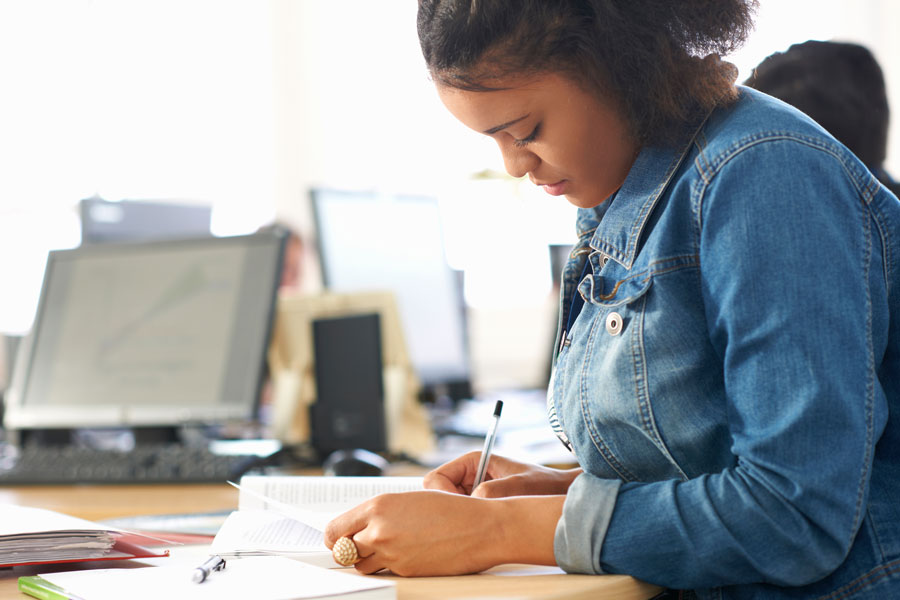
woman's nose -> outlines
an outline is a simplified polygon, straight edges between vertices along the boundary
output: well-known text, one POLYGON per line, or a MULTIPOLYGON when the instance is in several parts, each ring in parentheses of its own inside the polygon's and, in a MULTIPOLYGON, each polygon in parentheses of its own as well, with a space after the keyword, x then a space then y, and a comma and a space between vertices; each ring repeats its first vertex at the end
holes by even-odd
POLYGON ((512 177, 519 178, 523 177, 536 168, 540 161, 539 157, 528 149, 516 147, 512 142, 505 145, 501 144, 501 151, 503 158, 505 169, 512 177))

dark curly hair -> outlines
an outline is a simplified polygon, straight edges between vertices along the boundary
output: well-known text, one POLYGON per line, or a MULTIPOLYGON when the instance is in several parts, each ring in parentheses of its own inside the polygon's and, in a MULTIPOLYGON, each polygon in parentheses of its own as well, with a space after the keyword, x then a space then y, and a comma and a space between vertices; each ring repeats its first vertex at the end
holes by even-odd
POLYGON ((500 90, 490 82, 508 75, 532 75, 547 71, 560 72, 599 97, 614 101, 625 113, 632 133, 641 144, 671 142, 694 114, 735 99, 737 68, 719 58, 741 45, 752 28, 752 18, 758 1, 752 0, 419 0, 417 24, 420 43, 431 77, 439 84, 472 91, 500 90))

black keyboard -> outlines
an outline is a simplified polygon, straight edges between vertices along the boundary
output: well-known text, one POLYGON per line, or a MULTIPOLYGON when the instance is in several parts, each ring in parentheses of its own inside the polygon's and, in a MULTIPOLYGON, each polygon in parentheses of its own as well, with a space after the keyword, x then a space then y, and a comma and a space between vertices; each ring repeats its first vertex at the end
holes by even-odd
POLYGON ((0 458, 0 485, 99 483, 171 483, 235 481, 247 471, 261 465, 265 458, 255 455, 227 455, 215 454, 205 447, 197 447, 180 444, 140 445, 129 451, 103 450, 77 446, 28 446, 17 449, 7 448, 0 458))

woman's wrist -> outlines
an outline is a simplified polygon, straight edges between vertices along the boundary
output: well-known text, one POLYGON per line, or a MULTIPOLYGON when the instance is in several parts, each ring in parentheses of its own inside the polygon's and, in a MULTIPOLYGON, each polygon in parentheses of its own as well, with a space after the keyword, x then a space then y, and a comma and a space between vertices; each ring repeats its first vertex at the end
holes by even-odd
POLYGON ((583 469, 579 467, 560 471, 560 476, 565 485, 565 488, 567 491, 569 487, 577 477, 583 473, 583 469))
POLYGON ((546 468, 551 474, 551 479, 552 483, 551 488, 542 492, 547 495, 566 494, 573 481, 582 473, 582 468, 564 469, 546 468))
POLYGON ((555 565, 554 546, 554 538, 557 524, 562 514, 565 495, 553 495, 551 496, 520 496, 485 500, 488 504, 485 508, 491 512, 486 522, 492 524, 484 533, 490 564, 518 563, 555 565))

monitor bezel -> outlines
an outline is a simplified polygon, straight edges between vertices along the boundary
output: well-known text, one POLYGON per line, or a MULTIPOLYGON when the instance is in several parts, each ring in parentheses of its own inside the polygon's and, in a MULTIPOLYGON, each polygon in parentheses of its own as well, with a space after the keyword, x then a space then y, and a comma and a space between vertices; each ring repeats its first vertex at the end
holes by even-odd
POLYGON ((52 250, 48 255, 40 296, 32 328, 20 343, 7 396, 3 422, 7 430, 98 428, 172 427, 221 425, 255 419, 258 413, 260 394, 266 377, 266 358, 273 331, 286 237, 285 233, 275 231, 245 235, 131 242, 112 242, 100 245, 90 245, 68 250, 52 250), (98 254, 151 251, 157 248, 168 250, 180 248, 206 248, 224 245, 248 245, 253 244, 271 244, 275 262, 270 284, 258 292, 270 296, 264 307, 265 315, 259 315, 264 323, 263 346, 254 360, 253 383, 246 388, 251 396, 235 402, 174 410, 171 405, 144 405, 128 406, 102 405, 68 407, 28 405, 28 384, 34 365, 34 346, 46 311, 48 283, 54 261, 98 254))

